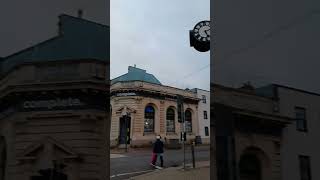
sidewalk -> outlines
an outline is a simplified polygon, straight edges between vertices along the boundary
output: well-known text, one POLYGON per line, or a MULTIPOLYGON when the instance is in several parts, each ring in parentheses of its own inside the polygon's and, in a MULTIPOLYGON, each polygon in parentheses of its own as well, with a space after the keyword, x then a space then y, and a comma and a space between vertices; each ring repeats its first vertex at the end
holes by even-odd
MULTIPOLYGON (((125 151, 125 149, 118 148, 114 148, 110 149, 110 153, 113 154, 124 154, 130 152, 151 152, 152 150, 152 148, 150 147, 146 147, 142 148, 128 148, 128 152, 125 151)), ((210 149, 210 145, 199 145, 194 147, 199 151, 205 150, 203 151, 205 151, 210 149)), ((192 150, 191 149, 190 145, 188 145, 187 147, 186 145, 187 151, 188 151, 192 150)), ((166 151, 170 150, 174 150, 178 151, 183 149, 165 149, 166 151)))
POLYGON ((156 170, 150 173, 145 174, 130 178, 130 180, 164 180, 162 179, 171 180, 198 180, 196 179, 203 180, 209 180, 210 178, 210 161, 204 161, 202 162, 197 162, 196 164, 196 168, 194 169, 192 168, 192 164, 187 164, 187 170, 183 171, 183 167, 173 167, 160 170, 156 170))

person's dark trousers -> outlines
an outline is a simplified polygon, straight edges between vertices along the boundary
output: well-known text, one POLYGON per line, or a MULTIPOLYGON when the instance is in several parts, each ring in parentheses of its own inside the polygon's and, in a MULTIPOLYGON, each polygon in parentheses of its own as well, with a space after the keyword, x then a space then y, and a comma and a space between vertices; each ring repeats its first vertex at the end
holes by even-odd
POLYGON ((163 155, 160 155, 161 167, 163 167, 163 155))
POLYGON ((156 153, 154 154, 155 158, 154 156, 152 163, 154 165, 156 165, 156 162, 158 158, 159 155, 160 157, 161 167, 163 167, 163 155, 161 154, 156 153))

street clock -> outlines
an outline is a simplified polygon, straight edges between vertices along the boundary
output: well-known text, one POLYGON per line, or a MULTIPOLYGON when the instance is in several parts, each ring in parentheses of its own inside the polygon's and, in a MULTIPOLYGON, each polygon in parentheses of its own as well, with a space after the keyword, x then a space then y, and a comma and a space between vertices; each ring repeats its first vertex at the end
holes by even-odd
POLYGON ((202 21, 198 23, 197 23, 193 29, 192 31, 191 29, 189 33, 190 37, 190 46, 201 52, 205 52, 210 50, 210 21, 202 21))

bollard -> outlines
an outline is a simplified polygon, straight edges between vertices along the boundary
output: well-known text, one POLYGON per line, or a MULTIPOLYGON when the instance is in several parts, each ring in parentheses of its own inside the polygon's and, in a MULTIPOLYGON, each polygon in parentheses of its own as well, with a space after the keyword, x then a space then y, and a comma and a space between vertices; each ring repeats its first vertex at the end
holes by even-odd
POLYGON ((193 141, 191 146, 192 156, 193 168, 195 168, 195 155, 194 150, 195 142, 193 141))

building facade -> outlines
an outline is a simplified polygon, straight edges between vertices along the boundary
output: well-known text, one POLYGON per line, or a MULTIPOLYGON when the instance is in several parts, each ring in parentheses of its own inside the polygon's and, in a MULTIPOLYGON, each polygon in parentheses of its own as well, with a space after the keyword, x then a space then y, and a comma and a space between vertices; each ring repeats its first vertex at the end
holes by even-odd
POLYGON ((146 72, 145 70, 129 66, 128 73, 112 80, 111 91, 111 104, 112 110, 110 139, 111 137, 111 146, 113 147, 126 144, 132 147, 149 146, 155 138, 156 135, 160 135, 168 146, 169 146, 180 141, 180 134, 182 126, 178 121, 177 104, 177 95, 183 96, 184 100, 184 107, 187 136, 187 140, 191 141, 195 139, 196 136, 199 136, 198 109, 198 104, 199 100, 194 92, 190 91, 162 85, 153 75, 146 72))
POLYGON ((198 104, 198 120, 199 126, 198 124, 199 130, 199 134, 201 138, 202 143, 205 144, 209 144, 210 142, 210 91, 209 91, 196 88, 191 90, 194 92, 195 92, 200 100, 198 104))
POLYGON ((293 123, 289 125, 285 128, 283 136, 282 157, 282 179, 303 180, 307 180, 320 179, 320 172, 316 170, 319 166, 320 158, 319 154, 320 150, 316 142, 320 134, 319 130, 320 108, 320 96, 319 94, 280 85, 273 84, 258 89, 258 93, 262 95, 274 98, 279 102, 279 112, 284 115, 294 119, 293 123))
POLYGON ((109 28, 103 25, 67 15, 61 15, 58 36, 2 59, 0 63, 0 146, 1 155, 0 180, 6 180, 20 179, 18 180, 49 179, 49 172, 56 172, 60 179, 77 180, 104 180, 108 178, 108 140, 108 116, 106 112, 106 94, 109 90, 108 81, 110 76, 106 71, 108 67, 108 35, 109 28))
POLYGON ((278 180, 282 179, 283 169, 282 165, 284 162, 281 150, 284 145, 284 136, 285 128, 293 122, 292 118, 283 115, 278 111, 279 102, 272 98, 257 95, 254 89, 245 87, 240 89, 230 88, 218 85, 212 85, 214 97, 212 105, 212 109, 214 116, 211 126, 211 130, 215 137, 211 139, 211 165, 215 171, 211 173, 213 179, 267 180, 278 180))

